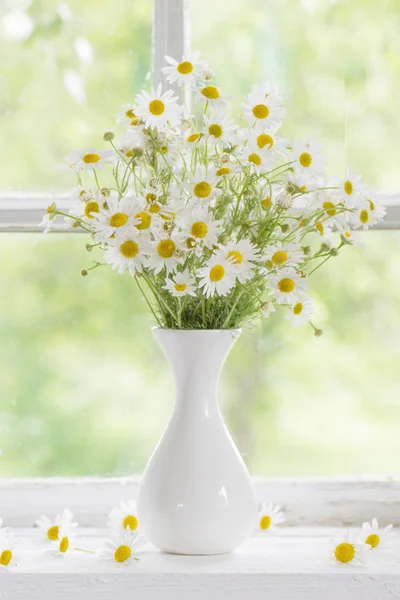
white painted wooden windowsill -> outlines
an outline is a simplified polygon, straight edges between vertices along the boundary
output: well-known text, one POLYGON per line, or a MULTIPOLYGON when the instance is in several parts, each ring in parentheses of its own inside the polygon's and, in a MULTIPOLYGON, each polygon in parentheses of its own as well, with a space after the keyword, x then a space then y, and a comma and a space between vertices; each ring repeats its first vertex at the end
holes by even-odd
POLYGON ((95 551, 96 555, 75 551, 64 557, 51 556, 40 541, 40 531, 32 529, 17 532, 27 540, 23 557, 13 573, 0 574, 0 597, 13 600, 48 598, 52 600, 116 600, 135 597, 139 600, 339 600, 393 600, 400 597, 400 533, 395 534, 392 551, 386 554, 375 552, 367 565, 348 566, 334 563, 329 557, 330 540, 339 533, 339 528, 305 527, 283 529, 253 537, 233 554, 207 557, 169 555, 159 552, 149 544, 138 553, 140 560, 129 565, 119 565, 98 556, 106 536, 105 530, 87 528, 77 540, 78 547, 95 551))

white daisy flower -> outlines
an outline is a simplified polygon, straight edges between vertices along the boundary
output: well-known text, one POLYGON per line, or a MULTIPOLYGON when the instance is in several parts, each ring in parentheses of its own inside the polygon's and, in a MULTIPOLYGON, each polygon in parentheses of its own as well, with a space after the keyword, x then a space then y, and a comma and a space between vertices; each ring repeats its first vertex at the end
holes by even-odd
POLYGON ((335 562, 350 566, 356 564, 365 563, 367 559, 367 555, 369 547, 367 544, 361 543, 356 539, 356 534, 352 533, 349 530, 345 535, 341 535, 330 542, 330 558, 335 562))
POLYGON ((286 111, 282 104, 281 99, 277 87, 269 83, 254 85, 247 97, 245 98, 246 102, 242 105, 244 116, 250 127, 254 127, 259 131, 276 132, 286 115, 286 111))
POLYGON ((307 282, 305 278, 300 276, 294 269, 289 267, 281 270, 278 274, 269 276, 269 283, 271 290, 271 292, 274 296, 278 304, 287 304, 291 305, 296 297, 302 294, 307 287, 307 282))
POLYGON ((116 147, 121 155, 127 160, 125 161, 130 161, 134 156, 135 151, 139 146, 138 141, 138 136, 134 134, 130 131, 128 131, 115 143, 116 147))
POLYGON ((97 151, 92 147, 82 152, 77 151, 69 154, 66 158, 67 165, 76 172, 83 170, 89 171, 95 169, 100 169, 109 164, 114 164, 116 160, 115 152, 106 150, 104 151, 97 151))
POLYGON ((323 175, 325 162, 322 155, 320 146, 318 142, 308 139, 304 140, 301 140, 294 142, 292 150, 288 155, 288 159, 294 162, 292 166, 301 179, 306 183, 323 175))
POLYGON ((122 502, 117 506, 112 509, 109 515, 109 520, 107 523, 108 527, 112 529, 116 534, 121 535, 125 533, 136 532, 139 530, 139 520, 137 514, 137 504, 133 501, 122 502))
POLYGON ((338 230, 344 241, 352 245, 354 245, 364 249, 366 248, 366 244, 362 241, 360 239, 359 234, 352 230, 348 226, 344 226, 338 229, 338 230))
POLYGON ((246 165, 250 166, 258 173, 270 170, 273 166, 275 161, 275 157, 270 151, 269 153, 257 146, 256 140, 256 136, 251 136, 249 139, 247 144, 243 146, 240 152, 240 160, 246 165))
POLYGON ((393 534, 393 525, 389 525, 381 530, 377 519, 373 517, 371 525, 369 522, 364 522, 362 525, 361 539, 372 551, 373 549, 380 550, 385 549, 390 541, 393 534))
POLYGON ((370 211, 373 215, 375 219, 374 223, 381 222, 384 218, 386 214, 386 209, 381 202, 381 201, 377 196, 375 192, 364 192, 363 195, 366 201, 369 205, 370 211))
POLYGON ((35 523, 43 532, 47 540, 51 541, 55 541, 59 539, 60 528, 68 526, 72 529, 76 528, 79 524, 72 522, 73 518, 73 514, 69 509, 65 509, 62 513, 58 514, 52 521, 47 515, 42 515, 35 523))
POLYGON ((132 229, 128 231, 121 237, 107 240, 107 249, 104 255, 106 263, 112 265, 112 269, 117 271, 121 274, 128 270, 131 276, 135 276, 137 272, 141 273, 143 265, 147 262, 145 256, 148 252, 147 240, 136 231, 132 229))
POLYGON ((277 527, 285 522, 285 518, 280 505, 275 505, 271 502, 266 504, 262 504, 260 508, 258 518, 259 520, 258 525, 258 529, 263 532, 268 531, 277 527))
POLYGON ((317 189, 310 194, 313 204, 316 209, 321 209, 324 211, 323 218, 329 218, 329 224, 331 225, 340 226, 347 222, 349 217, 349 213, 343 211, 343 207, 341 198, 330 191, 332 190, 317 189))
POLYGON ((126 135, 129 136, 129 142, 133 148, 137 149, 138 148, 144 150, 148 149, 152 147, 152 140, 148 134, 148 130, 144 126, 141 125, 133 127, 129 127, 126 131, 126 135))
POLYGON ((149 257, 146 262, 147 267, 154 270, 155 274, 160 273, 165 266, 167 274, 176 270, 177 265, 183 262, 177 251, 182 249, 182 241, 177 235, 173 233, 170 236, 166 231, 162 231, 156 240, 151 243, 149 251, 149 257))
POLYGON ((135 105, 132 103, 122 106, 122 107, 116 118, 116 123, 121 123, 127 127, 132 126, 130 127, 135 127, 139 125, 140 121, 139 117, 135 113, 135 105))
POLYGON ((213 215, 206 206, 204 207, 195 205, 181 221, 180 225, 186 237, 193 237, 198 245, 200 243, 211 250, 217 245, 218 237, 221 232, 221 225, 222 221, 218 220, 213 220, 213 215))
POLYGON ((235 145, 236 141, 236 137, 235 132, 237 127, 228 114, 220 112, 217 112, 204 118, 205 130, 205 138, 213 145, 221 147, 226 147, 235 145))
POLYGON ((126 565, 131 564, 135 560, 139 560, 133 553, 143 547, 146 542, 144 536, 139 535, 135 532, 127 532, 122 535, 118 536, 114 534, 106 542, 105 547, 101 555, 105 559, 114 563, 126 565))
POLYGON ((98 214, 96 213, 94 216, 95 221, 93 225, 95 232, 95 237, 96 241, 106 241, 112 236, 121 238, 136 225, 140 225, 141 221, 139 217, 134 217, 138 212, 139 207, 137 198, 133 196, 126 196, 120 200, 116 199, 108 199, 106 208, 101 208, 98 214))
POLYGON ((221 89, 213 85, 204 85, 198 89, 197 94, 197 99, 200 101, 206 102, 212 107, 217 109, 226 106, 227 102, 226 101, 225 96, 221 89))
POLYGON ((213 255, 207 263, 207 266, 197 270, 197 277, 200 279, 199 286, 204 288, 204 293, 206 297, 212 297, 215 293, 220 296, 224 296, 228 294, 235 285, 235 275, 232 262, 225 259, 221 256, 213 255))
POLYGON ((299 299, 295 301, 291 307, 289 314, 285 318, 290 320, 293 325, 298 326, 302 325, 308 322, 313 311, 313 305, 310 299, 299 299))
MULTIPOLYGON (((271 154, 275 159, 285 157, 288 153, 288 140, 285 138, 277 136, 276 134, 270 131, 266 130, 267 131, 258 131, 254 139, 255 144, 259 150, 263 151, 267 154, 271 154)), ((249 132, 250 134, 253 132, 249 132)))
POLYGON ((296 266, 304 262, 304 253, 300 245, 296 243, 290 242, 284 243, 278 242, 271 246, 267 247, 263 255, 262 259, 266 264, 266 268, 264 272, 267 273, 270 269, 292 266, 296 266))
POLYGON ((51 554, 61 557, 64 557, 68 553, 73 550, 75 550, 74 545, 76 534, 76 529, 69 524, 65 524, 60 527, 59 532, 58 539, 52 542, 51 554))
POLYGON ((356 205, 352 210, 350 221, 351 226, 356 229, 361 228, 365 230, 373 226, 382 219, 385 213, 384 207, 377 208, 377 205, 369 199, 360 198, 356 205), (372 205, 373 209, 370 209, 372 205))
POLYGON ((176 273, 172 278, 166 278, 166 284, 163 288, 167 290, 174 296, 177 297, 181 297, 187 295, 196 296, 196 283, 194 279, 190 277, 189 270, 184 270, 186 271, 176 273))
POLYGON ((200 200, 207 200, 209 201, 221 195, 223 191, 216 187, 218 180, 211 170, 207 172, 205 167, 203 165, 199 165, 196 170, 195 174, 190 177, 189 183, 183 185, 184 187, 189 194, 200 200))
POLYGON ((185 85, 193 87, 196 83, 202 79, 202 72, 208 68, 206 62, 200 59, 200 52, 195 51, 187 55, 183 55, 182 59, 180 62, 168 56, 163 57, 170 66, 164 67, 161 70, 166 76, 168 83, 172 84, 176 83, 181 86, 185 85))
POLYGON ((264 318, 268 318, 271 314, 276 312, 276 310, 274 304, 270 301, 266 301, 260 308, 260 312, 262 317, 264 318))
MULTIPOLYGON (((106 207, 107 199, 96 186, 83 191, 83 192, 79 197, 80 200, 78 205, 69 211, 71 215, 79 217, 86 223, 90 224, 95 215, 100 212, 100 209, 106 207)), ((74 226, 74 220, 65 218, 68 224, 74 226)))
POLYGON ((346 177, 338 182, 338 188, 337 192, 344 201, 346 202, 347 206, 353 207, 355 204, 359 195, 365 190, 365 185, 361 183, 362 176, 353 174, 348 168, 346 171, 346 177))
POLYGON ((46 212, 42 219, 42 220, 39 225, 40 228, 43 228, 43 233, 46 234, 50 231, 52 226, 55 224, 56 216, 56 212, 57 208, 55 202, 53 202, 47 207, 46 212))
POLYGON ((255 245, 245 238, 236 242, 232 241, 223 247, 221 246, 217 253, 217 256, 222 256, 225 260, 229 260, 233 268, 233 272, 240 283, 244 283, 249 280, 254 276, 254 265, 251 263, 258 261, 260 257, 259 252, 255 245))
POLYGON ((0 529, 0 571, 2 569, 11 568, 17 565, 19 558, 18 551, 16 551, 19 541, 11 532, 8 528, 4 529, 0 529))
POLYGON ((227 176, 234 175, 234 174, 239 172, 241 170, 240 169, 239 165, 226 164, 222 164, 222 165, 216 167, 214 173, 215 177, 218 179, 222 179, 227 176))
POLYGON ((181 115, 181 108, 177 103, 178 97, 173 95, 173 90, 168 90, 162 93, 162 85, 160 82, 156 89, 152 89, 150 94, 144 90, 135 97, 135 111, 138 116, 143 119, 145 128, 156 128, 160 130, 164 129, 169 126, 173 127, 179 123, 181 115))

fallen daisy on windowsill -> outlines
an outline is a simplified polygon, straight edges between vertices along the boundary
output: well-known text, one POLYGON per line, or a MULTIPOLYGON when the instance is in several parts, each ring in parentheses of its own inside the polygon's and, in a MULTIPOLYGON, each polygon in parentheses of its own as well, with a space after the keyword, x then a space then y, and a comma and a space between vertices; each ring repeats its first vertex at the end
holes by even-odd
POLYGON ((371 523, 365 522, 362 524, 361 539, 364 543, 368 545, 369 550, 380 551, 390 549, 390 542, 392 541, 393 531, 393 525, 390 524, 383 529, 379 529, 379 523, 377 519, 373 518, 371 523))
POLYGON ((121 565, 127 565, 139 560, 139 558, 134 555, 134 552, 140 550, 146 542, 145 537, 134 532, 126 533, 119 535, 112 533, 110 538, 105 542, 105 547, 100 556, 106 560, 121 565))
POLYGON ((71 529, 76 529, 79 524, 72 522, 73 516, 72 512, 68 509, 65 509, 62 513, 58 514, 52 521, 47 515, 42 515, 34 524, 41 529, 45 536, 46 541, 53 542, 59 540, 60 528, 64 528, 67 527, 71 529))
POLYGON ((280 505, 275 505, 271 503, 263 503, 259 511, 258 520, 258 525, 257 530, 262 532, 266 532, 277 527, 285 522, 285 518, 280 505))
POLYGON ((360 541, 356 532, 347 531, 346 535, 341 535, 331 541, 330 553, 330 557, 333 562, 349 566, 360 565, 367 563, 367 557, 370 546, 360 541))
POLYGON ((106 525, 117 535, 122 535, 128 532, 140 532, 139 521, 137 514, 136 502, 132 501, 124 502, 123 501, 117 506, 112 509, 109 515, 109 520, 106 525))
MULTIPOLYGON (((18 550, 16 553, 16 547, 20 545, 20 540, 15 537, 11 532, 9 528, 0 528, 0 570, 7 569, 11 569, 16 566, 20 557, 19 558, 18 550)), ((2 521, 0 518, 0 525, 2 521)))

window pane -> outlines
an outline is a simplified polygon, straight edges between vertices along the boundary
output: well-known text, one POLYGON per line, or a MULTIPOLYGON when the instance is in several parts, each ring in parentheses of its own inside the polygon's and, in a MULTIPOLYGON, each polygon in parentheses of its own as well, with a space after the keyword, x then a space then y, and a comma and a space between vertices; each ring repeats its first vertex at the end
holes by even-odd
MULTIPOLYGON (((85 239, 80 235, 3 234, 0 238, 1 291, 0 302, 0 476, 128 474, 142 470, 167 421, 173 405, 173 380, 168 366, 150 332, 151 320, 132 279, 102 267, 81 278, 79 271, 97 257, 84 251, 85 239)), ((310 292, 321 308, 314 321, 325 330, 323 337, 315 338, 310 327, 295 328, 278 313, 238 341, 226 365, 220 392, 224 415, 233 434, 253 473, 264 475, 318 475, 398 472, 400 402, 399 366, 400 240, 398 233, 373 231, 363 234, 370 250, 344 248, 327 270, 316 272, 310 292)))
POLYGON ((115 115, 123 104, 128 102, 143 84, 150 68, 152 5, 151 0, 7 0, 0 3, 0 173, 1 189, 57 190, 71 187, 70 175, 57 168, 70 151, 92 145, 103 147, 102 133, 115 124, 115 115))
POLYGON ((216 73, 216 81, 240 102, 253 84, 263 80, 270 80, 280 85, 288 111, 288 118, 281 132, 291 137, 304 137, 308 134, 319 139, 323 146, 333 173, 342 173, 346 165, 363 173, 368 184, 388 190, 398 189, 400 184, 398 139, 400 134, 400 121, 398 117, 398 100, 400 89, 400 3, 392 0, 296 0, 219 0, 191 0, 193 47, 200 50, 216 73))

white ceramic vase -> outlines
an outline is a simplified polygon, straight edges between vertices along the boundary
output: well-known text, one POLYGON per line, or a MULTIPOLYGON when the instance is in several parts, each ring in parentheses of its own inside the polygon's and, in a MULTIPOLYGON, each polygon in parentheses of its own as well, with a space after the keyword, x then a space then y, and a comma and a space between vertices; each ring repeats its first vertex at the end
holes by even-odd
POLYGON ((171 553, 205 555, 227 553, 239 546, 250 534, 256 523, 257 507, 253 484, 245 465, 229 433, 219 410, 216 391, 221 368, 233 344, 240 334, 240 330, 170 330, 154 328, 154 332, 173 370, 176 383, 176 401, 171 419, 143 474, 138 497, 138 516, 146 534, 152 543, 161 550, 171 553))

